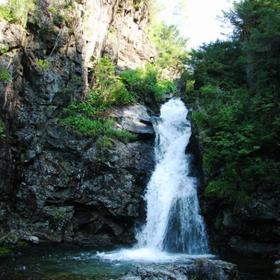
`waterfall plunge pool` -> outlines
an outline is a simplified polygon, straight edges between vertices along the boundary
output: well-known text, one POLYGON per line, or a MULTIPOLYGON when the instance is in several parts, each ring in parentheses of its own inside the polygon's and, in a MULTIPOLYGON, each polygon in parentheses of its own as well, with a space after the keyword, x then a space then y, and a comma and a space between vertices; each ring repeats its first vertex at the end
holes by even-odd
MULTIPOLYGON (((122 261, 103 259, 99 258, 95 249, 85 248, 80 248, 77 246, 64 245, 38 245, 19 249, 9 256, 4 257, 0 257, 0 279, 3 280, 103 280, 116 279, 125 274, 131 269, 136 266, 146 264, 140 261, 122 261)), ((272 275, 273 266, 272 263, 265 261, 259 258, 252 258, 237 256, 229 252, 221 259, 237 264, 239 268, 241 276, 241 280, 277 280, 277 277, 272 275)), ((186 262, 190 261, 185 258, 180 260, 186 262)))

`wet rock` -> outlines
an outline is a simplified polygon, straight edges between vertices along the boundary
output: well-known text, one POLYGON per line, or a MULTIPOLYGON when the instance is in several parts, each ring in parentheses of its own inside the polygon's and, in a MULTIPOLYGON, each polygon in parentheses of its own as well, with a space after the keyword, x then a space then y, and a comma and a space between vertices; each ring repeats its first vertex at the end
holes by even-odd
POLYGON ((218 260, 212 260, 201 259, 194 261, 187 264, 173 264, 157 265, 139 266, 132 270, 126 275, 119 279, 122 280, 140 280, 144 279, 155 280, 186 280, 190 279, 203 280, 238 280, 238 274, 237 267, 236 265, 218 260))

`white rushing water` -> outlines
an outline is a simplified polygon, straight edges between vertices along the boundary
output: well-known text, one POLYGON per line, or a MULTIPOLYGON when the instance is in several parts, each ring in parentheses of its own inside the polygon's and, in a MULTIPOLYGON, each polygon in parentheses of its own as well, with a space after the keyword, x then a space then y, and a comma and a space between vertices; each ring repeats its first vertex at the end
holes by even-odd
POLYGON ((132 249, 122 250, 116 252, 99 254, 98 256, 106 259, 125 260, 152 261, 175 261, 187 255, 194 257, 199 257, 208 253, 208 248, 206 232, 202 216, 200 214, 199 204, 197 194, 197 183, 195 178, 190 175, 190 156, 186 155, 185 151, 191 135, 191 130, 190 123, 187 119, 188 110, 180 99, 175 98, 162 105, 160 117, 155 121, 154 126, 156 133, 155 155, 156 161, 156 167, 148 184, 145 199, 147 206, 147 214, 146 223, 136 236, 138 241, 136 246, 132 249))

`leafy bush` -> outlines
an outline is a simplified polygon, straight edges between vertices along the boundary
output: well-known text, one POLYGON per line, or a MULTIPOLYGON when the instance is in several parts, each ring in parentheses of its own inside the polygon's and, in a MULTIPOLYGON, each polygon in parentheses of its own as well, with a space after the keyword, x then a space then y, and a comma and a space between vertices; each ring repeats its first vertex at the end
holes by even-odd
POLYGON ((1 69, 0 67, 0 81, 4 82, 6 83, 11 81, 12 80, 12 76, 10 72, 7 68, 2 67, 1 69))
POLYGON ((169 80, 160 78, 160 72, 156 66, 152 65, 147 65, 144 69, 128 70, 121 73, 121 78, 129 92, 133 92, 137 99, 140 100, 145 96, 149 95, 155 97, 155 99, 159 101, 162 100, 165 94, 173 92, 176 90, 174 83, 169 80))
POLYGON ((35 0, 9 0, 7 4, 4 4, 0 5, 0 18, 12 23, 18 23, 24 26, 26 25, 28 14, 30 11, 34 10, 35 6, 35 0))
POLYGON ((44 59, 37 59, 36 61, 36 65, 40 72, 41 71, 45 71, 49 69, 50 67, 50 62, 48 60, 44 59))
POLYGON ((110 139, 117 139, 125 143, 131 142, 136 140, 136 136, 130 132, 118 129, 114 127, 114 121, 110 119, 104 118, 94 119, 92 116, 91 118, 83 115, 71 115, 73 116, 68 116, 62 119, 61 123, 67 126, 72 128, 76 131, 83 135, 94 137, 102 136, 99 140, 99 145, 103 147, 109 146, 110 139))
POLYGON ((14 16, 11 11, 9 6, 5 5, 1 4, 3 5, 0 5, 0 18, 6 21, 11 22, 15 22, 16 20, 14 16))
POLYGON ((112 141, 110 137, 109 139, 109 137, 105 135, 105 136, 100 137, 97 141, 97 143, 96 143, 98 148, 102 150, 107 149, 111 149, 113 145, 112 146, 112 141))
POLYGON ((109 107, 113 105, 126 105, 134 102, 135 101, 134 97, 126 88, 124 84, 120 78, 116 73, 115 66, 109 58, 105 57, 100 59, 96 65, 93 76, 94 81, 93 88, 89 95, 89 100, 97 105, 102 106, 109 107))
POLYGON ((68 116, 62 120, 62 124, 72 127, 74 129, 78 132, 84 135, 92 136, 96 137, 100 134, 106 131, 108 126, 109 125, 107 121, 100 120, 98 119, 94 119, 87 117, 83 115, 71 115, 73 116, 68 116))
POLYGON ((99 140, 100 146, 109 147, 111 143, 109 139, 118 139, 126 143, 136 140, 136 136, 127 131, 114 128, 114 122, 107 117, 107 111, 113 106, 121 106, 131 104, 137 100, 142 101, 146 95, 152 96, 157 100, 161 100, 165 94, 175 91, 175 85, 171 81, 160 78, 160 74, 157 67, 149 65, 144 69, 128 70, 123 72, 118 76, 115 67, 109 58, 104 57, 100 59, 96 64, 93 74, 93 80, 92 87, 85 101, 81 102, 76 101, 71 103, 64 111, 61 120, 62 124, 68 126, 82 134, 95 137, 100 136, 99 140))
POLYGON ((0 45, 0 55, 7 53, 9 51, 9 47, 7 45, 1 44, 0 45))
POLYGON ((97 62, 93 75, 94 81, 92 88, 86 100, 82 102, 72 102, 64 111, 61 119, 61 123, 84 135, 95 137, 101 136, 98 140, 98 146, 105 148, 111 146, 111 139, 118 139, 126 143, 134 140, 137 138, 132 133, 114 128, 114 121, 107 117, 107 111, 110 107, 126 105, 132 103, 135 99, 133 94, 128 91, 120 78, 115 71, 115 67, 109 58, 103 58, 97 62))

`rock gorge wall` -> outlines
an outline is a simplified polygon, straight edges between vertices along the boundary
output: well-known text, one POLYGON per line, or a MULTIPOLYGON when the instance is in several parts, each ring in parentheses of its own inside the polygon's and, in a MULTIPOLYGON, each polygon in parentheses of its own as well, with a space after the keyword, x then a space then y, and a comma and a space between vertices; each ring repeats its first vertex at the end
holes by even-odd
POLYGON ((76 0, 71 11, 65 13, 66 21, 61 20, 57 11, 50 12, 51 0, 39 0, 37 9, 30 15, 25 29, 18 25, 0 21, 0 46, 5 50, 0 57, 0 67, 9 71, 11 78, 0 82, 0 115, 6 126, 5 136, 0 138, 0 242, 16 243, 19 239, 32 242, 45 241, 59 242, 64 241, 100 246, 109 246, 119 243, 130 243, 134 241, 134 230, 135 222, 143 217, 142 195, 153 166, 153 131, 147 109, 141 105, 124 108, 113 113, 120 125, 138 134, 138 141, 127 144, 115 141, 112 149, 105 151, 98 149, 96 140, 78 135, 59 125, 57 118, 59 113, 72 100, 79 100, 84 97, 91 81, 90 70, 95 62, 102 54, 106 53, 113 57, 120 68, 131 68, 140 67, 154 57, 156 53, 144 31, 145 25, 148 21, 148 9, 142 0, 76 0), (43 64, 47 58, 48 64, 43 64))
POLYGON ((201 178, 200 183, 200 196, 202 212, 206 222, 211 246, 213 251, 227 254, 230 250, 239 254, 258 256, 260 257, 279 258, 280 246, 280 227, 279 223, 280 211, 279 207, 280 201, 279 191, 272 187, 264 186, 252 195, 249 200, 230 201, 217 197, 208 197, 202 192, 206 186, 213 178, 205 176, 203 171, 202 156, 204 148, 200 140, 202 136, 198 128, 194 124, 192 130, 193 132, 188 149, 194 156, 194 165, 197 169, 197 175, 201 178))

